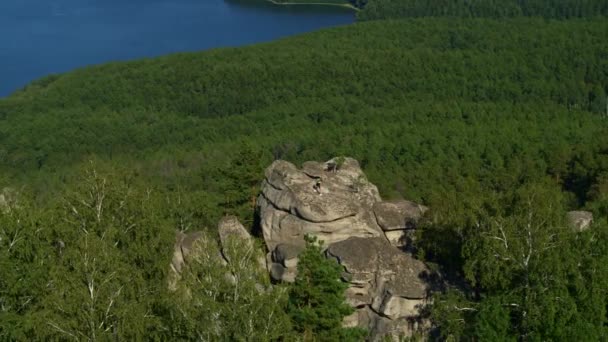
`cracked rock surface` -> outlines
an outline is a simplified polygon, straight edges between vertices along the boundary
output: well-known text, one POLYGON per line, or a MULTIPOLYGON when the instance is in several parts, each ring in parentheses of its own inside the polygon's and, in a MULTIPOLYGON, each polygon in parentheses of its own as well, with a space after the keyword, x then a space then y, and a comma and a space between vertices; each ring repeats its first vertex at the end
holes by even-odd
POLYGON ((276 161, 267 168, 257 204, 263 238, 268 249, 267 262, 270 275, 277 281, 293 282, 296 276, 298 256, 305 246, 304 235, 312 235, 323 241, 327 257, 336 259, 344 268, 344 280, 350 284, 346 294, 348 303, 357 310, 344 320, 344 326, 361 326, 372 332, 372 339, 378 340, 385 336, 410 336, 418 327, 420 310, 427 302, 429 287, 425 281, 429 271, 426 265, 398 247, 404 247, 408 232, 414 231, 418 221, 428 208, 409 201, 382 201, 376 186, 368 181, 356 160, 349 158, 335 158, 326 162, 305 162, 300 169, 286 161, 276 161))
POLYGON ((338 242, 353 236, 368 237, 382 236, 382 232, 369 208, 380 199, 377 187, 367 181, 357 162, 353 159, 347 159, 337 172, 327 171, 327 163, 307 162, 302 170, 298 170, 293 164, 285 161, 276 161, 266 170, 261 193, 257 203, 261 221, 261 226, 265 243, 270 251, 274 250, 278 244, 285 243, 298 246, 304 246, 304 235, 309 234, 314 235, 327 244, 338 242))

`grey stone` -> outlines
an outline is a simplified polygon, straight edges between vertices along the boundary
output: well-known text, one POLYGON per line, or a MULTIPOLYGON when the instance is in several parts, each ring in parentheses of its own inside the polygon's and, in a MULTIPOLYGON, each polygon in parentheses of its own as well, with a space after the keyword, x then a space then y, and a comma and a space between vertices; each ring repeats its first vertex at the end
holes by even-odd
POLYGON ((295 282, 296 272, 292 269, 288 268, 279 263, 271 263, 270 268, 270 274, 272 279, 276 281, 291 283, 295 282))
POLYGON ((407 254, 390 245, 387 241, 381 238, 362 238, 354 237, 330 246, 327 251, 328 255, 337 259, 340 264, 345 267, 346 271, 353 275, 353 281, 360 283, 368 279, 376 289, 375 297, 384 296, 381 292, 388 291, 391 295, 413 299, 426 299, 429 288, 424 279, 425 275, 430 272, 426 265, 407 254))
POLYGON ((230 236, 231 237, 244 241, 248 243, 253 243, 253 239, 249 233, 239 221, 237 217, 233 216, 224 216, 220 221, 218 225, 218 232, 222 246, 226 246, 225 245, 230 236))
POLYGON ((419 204, 410 201, 402 200, 397 201, 384 201, 375 203, 373 209, 375 216, 380 227, 385 231, 411 229, 415 229, 417 223, 428 209, 428 208, 419 204))
POLYGON ((16 191, 12 188, 3 188, 0 192, 0 211, 5 214, 11 212, 17 205, 17 198, 18 196, 16 191))
POLYGON ((380 200, 377 188, 367 181, 357 162, 347 157, 342 167, 336 172, 325 171, 324 163, 306 162, 303 170, 298 170, 293 164, 283 161, 276 161, 266 170, 261 193, 257 203, 261 219, 261 226, 265 242, 270 251, 274 250, 278 244, 285 243, 303 246, 305 234, 313 235, 329 244, 343 240, 353 236, 374 237, 382 235, 381 230, 375 221, 371 209, 374 203, 380 200))
POLYGON ((429 287, 425 281, 425 275, 430 272, 424 264, 405 252, 391 245, 402 246, 410 239, 409 233, 428 208, 409 201, 382 202, 376 186, 368 182, 357 161, 348 157, 339 161, 335 158, 324 163, 305 162, 300 170, 292 164, 284 161, 275 161, 266 171, 257 205, 263 237, 269 252, 267 258, 269 271, 274 281, 293 282, 296 276, 298 256, 305 246, 304 235, 312 235, 324 242, 323 246, 327 257, 336 259, 344 269, 342 279, 349 284, 346 293, 346 302, 357 310, 343 321, 344 326, 360 326, 373 332, 372 340, 379 340, 384 336, 411 336, 413 327, 403 322, 420 319, 420 309, 427 301, 429 287))
POLYGON ((272 254, 274 262, 280 263, 284 266, 289 268, 293 268, 297 267, 298 255, 304 250, 303 246, 294 245, 290 244, 279 244, 275 249, 272 254))
POLYGON ((591 225, 593 221, 593 213, 586 211, 571 211, 567 213, 568 220, 571 226, 575 231, 580 232, 587 230, 591 225))

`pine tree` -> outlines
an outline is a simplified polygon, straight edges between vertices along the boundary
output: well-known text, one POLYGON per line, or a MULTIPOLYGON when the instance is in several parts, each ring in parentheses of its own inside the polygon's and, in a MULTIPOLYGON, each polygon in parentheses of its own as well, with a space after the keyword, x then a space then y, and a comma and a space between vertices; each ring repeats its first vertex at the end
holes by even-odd
POLYGON ((259 192, 261 179, 263 178, 263 173, 264 165, 268 164, 265 158, 263 151, 250 144, 244 144, 240 150, 231 161, 228 167, 222 174, 226 181, 222 188, 224 199, 222 204, 226 215, 237 215, 246 227, 250 227, 253 223, 255 201, 259 192))
POLYGON ((360 340, 366 335, 362 329, 354 328, 342 328, 342 319, 354 311, 345 301, 344 293, 348 286, 340 279, 342 268, 332 259, 327 259, 322 253, 321 243, 317 242, 317 238, 306 236, 307 249, 300 255, 298 266, 298 274, 289 295, 288 312, 293 321, 294 329, 303 335, 305 341, 355 341, 360 340))

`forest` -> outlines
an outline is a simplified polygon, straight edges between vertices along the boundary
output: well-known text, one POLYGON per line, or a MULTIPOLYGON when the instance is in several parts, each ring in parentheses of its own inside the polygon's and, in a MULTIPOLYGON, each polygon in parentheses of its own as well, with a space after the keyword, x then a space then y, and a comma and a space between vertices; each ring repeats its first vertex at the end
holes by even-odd
POLYGON ((440 17, 457 17, 502 18, 526 16, 539 17, 550 19, 588 18, 608 15, 608 0, 589 0, 585 1, 575 0, 437 0, 433 1, 415 0, 352 0, 353 5, 363 9, 358 15, 359 20, 373 20, 395 18, 440 17))
MULTIPOLYGON (((297 311, 307 288, 299 283, 269 285, 246 267, 236 271, 272 289, 261 293, 252 282, 241 288, 249 310, 235 304, 233 287, 223 279, 225 265, 200 262, 184 278, 190 289, 171 293, 166 285, 176 231, 205 231, 208 251, 215 248, 217 221, 226 214, 235 214, 252 232, 256 228, 251 199, 258 191, 264 168, 277 158, 297 163, 341 156, 355 157, 385 198, 414 200, 432 208, 418 232, 416 255, 444 275, 446 285, 428 309, 434 332, 427 339, 476 341, 481 340, 602 340, 608 338, 608 29, 606 1, 447 1, 444 7, 439 2, 370 0, 359 14, 362 22, 263 44, 94 66, 40 79, 0 102, 0 336, 0 340, 20 341, 41 340, 361 340, 366 332, 340 328, 339 321, 348 311, 334 305, 344 289, 338 282, 327 286, 316 313, 297 311), (594 212, 592 229, 578 234, 567 228, 565 212, 582 209, 594 212), (195 293, 201 302, 194 306, 185 293, 195 293), (217 293, 206 290, 217 283, 217 293)), ((322 268, 318 273, 337 279, 335 265, 324 263, 317 246, 311 242, 301 267, 322 268)), ((246 266, 254 262, 255 256, 238 254, 245 247, 237 245, 231 253, 246 266)))

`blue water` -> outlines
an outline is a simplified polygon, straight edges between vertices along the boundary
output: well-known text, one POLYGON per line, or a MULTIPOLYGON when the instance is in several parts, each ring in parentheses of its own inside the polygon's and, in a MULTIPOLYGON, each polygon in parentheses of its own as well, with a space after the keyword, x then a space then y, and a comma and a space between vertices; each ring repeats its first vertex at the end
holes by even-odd
POLYGON ((68 71, 78 67, 105 62, 156 56, 174 52, 195 51, 218 47, 238 46, 271 40, 290 35, 353 22, 355 13, 347 9, 322 6, 276 6, 261 0, 0 0, 0 97, 8 95, 33 80, 49 74, 68 71))

